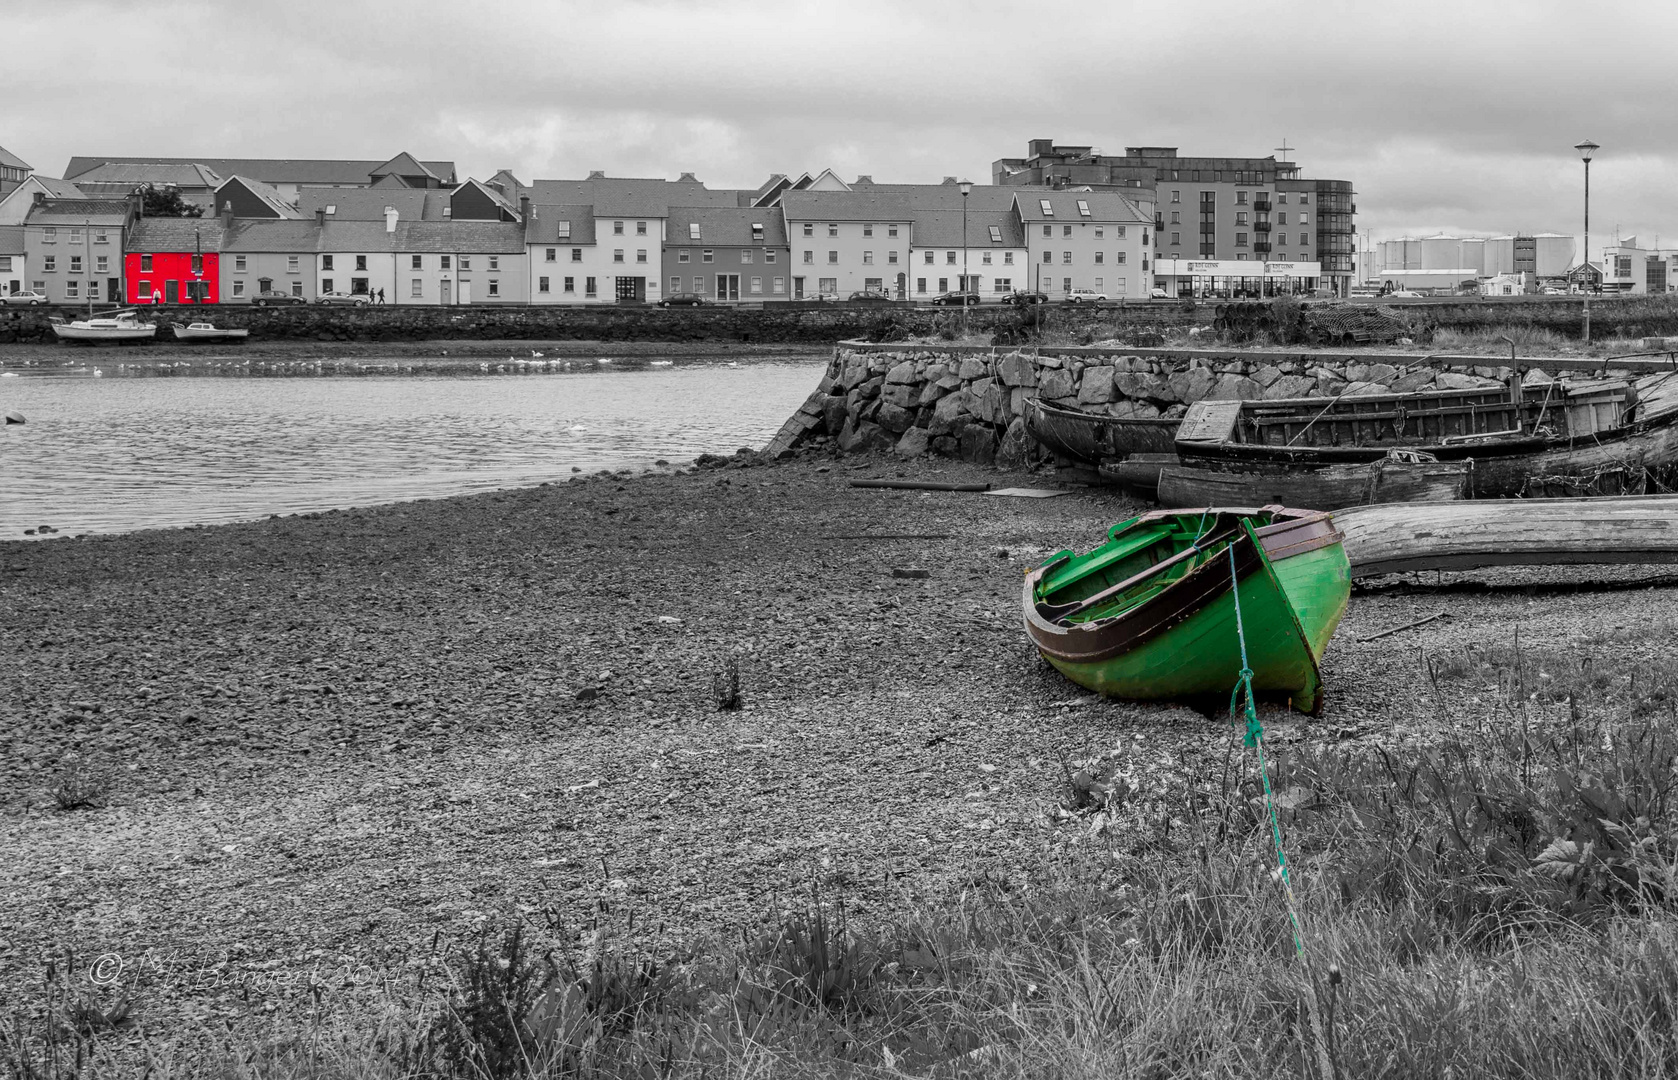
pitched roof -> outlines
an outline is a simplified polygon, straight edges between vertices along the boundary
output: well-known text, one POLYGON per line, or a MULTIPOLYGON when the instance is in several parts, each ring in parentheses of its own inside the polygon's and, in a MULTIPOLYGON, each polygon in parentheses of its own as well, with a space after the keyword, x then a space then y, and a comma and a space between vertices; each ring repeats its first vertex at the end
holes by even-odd
POLYGON ((368 170, 369 176, 376 177, 388 174, 394 174, 402 176, 425 176, 441 180, 437 174, 418 161, 410 154, 404 151, 382 164, 368 170))
POLYGON ((34 168, 4 148, 0 146, 0 166, 15 168, 32 171, 34 168))
POLYGON ((450 192, 451 206, 453 196, 466 188, 474 188, 485 196, 503 212, 509 215, 513 220, 517 220, 519 214, 518 207, 503 194, 472 178, 468 179, 450 192))
POLYGON ((194 218, 151 217, 140 219, 130 232, 124 250, 140 252, 192 252, 200 249, 206 252, 219 252, 224 232, 218 218, 194 218))
POLYGON ((525 249, 525 229, 521 224, 483 221, 421 221, 398 224, 397 250, 402 252, 475 253, 499 254, 510 253, 522 255, 525 249))
POLYGON ((909 201, 895 195, 870 189, 862 191, 786 191, 780 199, 787 220, 810 221, 857 221, 910 222, 913 212, 909 201))
POLYGON ((387 231, 384 221, 329 221, 322 227, 311 218, 296 220, 236 219, 220 244, 221 251, 291 253, 412 253, 522 254, 525 249, 523 228, 520 224, 476 221, 399 221, 395 232, 387 231))
POLYGON ((1040 189, 1016 189, 1017 197, 1016 204, 1023 219, 1030 222, 1053 221, 1068 224, 1086 221, 1153 224, 1153 220, 1127 198, 1114 192, 1065 192, 1040 189), (1082 214, 1078 205, 1081 200, 1088 205, 1091 213, 1087 217, 1082 214), (1054 213, 1045 213, 1042 207, 1045 201, 1054 213))
POLYGON ((664 217, 672 205, 695 206, 738 206, 738 199, 734 190, 714 191, 697 182, 667 181, 660 178, 625 178, 604 177, 581 180, 535 180, 526 191, 533 203, 579 205, 592 205, 597 217, 664 217))
POLYGON ((95 191, 105 189, 119 189, 126 191, 143 184, 171 185, 184 189, 214 189, 224 182, 223 177, 204 165, 192 163, 107 162, 98 165, 75 176, 75 182, 83 191, 95 191))
MULTIPOLYGON (((960 210, 964 201, 957 183, 921 184, 869 183, 853 190, 894 196, 903 200, 905 206, 918 209, 943 209, 960 210)), ((966 202, 969 211, 991 211, 1011 209, 1015 194, 1036 189, 974 184, 966 202)))
POLYGON ((391 188, 404 189, 412 187, 400 175, 392 173, 380 176, 370 187, 374 189, 380 189, 391 188))
POLYGON ((757 246, 784 247, 788 244, 783 215, 762 208, 714 207, 671 207, 665 247, 698 244, 715 247, 734 246, 757 246), (762 236, 754 239, 753 224, 762 226, 762 236), (694 240, 691 228, 698 225, 699 237, 694 240))
POLYGON ((303 188, 298 193, 298 210, 303 216, 312 217, 317 210, 330 206, 336 207, 328 220, 351 221, 384 221, 384 207, 394 207, 403 220, 443 220, 442 210, 448 193, 436 189, 395 188, 303 188))
MULTIPOLYGON (((1017 216, 1010 209, 1001 211, 969 211, 965 216, 965 246, 969 248, 1000 247, 1026 247, 1024 231, 1017 216), (1001 239, 993 243, 990 232, 994 225, 1001 239)), ((959 248, 963 246, 963 215, 960 210, 916 210, 913 215, 913 245, 918 248, 931 247, 959 248)))
POLYGON ((249 252, 311 253, 317 250, 319 229, 313 219, 236 219, 223 237, 221 251, 249 252))
POLYGON ((81 198, 85 195, 76 185, 64 180, 44 176, 38 173, 32 174, 31 179, 39 183, 46 191, 51 198, 81 198))
POLYGON ((272 186, 249 177, 234 176, 225 181, 217 190, 217 206, 223 201, 220 196, 221 188, 236 182, 272 209, 282 218, 293 218, 302 216, 300 211, 290 203, 272 186))
POLYGON ((25 237, 25 228, 20 225, 0 226, 0 255, 22 255, 26 253, 24 241, 25 237))
POLYGON ((526 234, 528 244, 556 244, 567 243, 577 245, 596 243, 594 208, 590 205, 566 204, 544 204, 532 206, 532 215, 526 234), (559 236, 562 222, 568 226, 569 234, 564 237, 559 236))
POLYGON ((125 200, 85 199, 50 199, 32 206, 26 218, 26 224, 56 226, 60 225, 73 226, 85 224, 108 226, 119 226, 128 224, 133 208, 132 204, 125 200))
POLYGON ((331 253, 346 252, 365 253, 397 252, 397 233, 388 231, 384 221, 342 221, 329 218, 324 225, 318 227, 317 251, 331 253))
MULTIPOLYGON (((180 165, 201 164, 222 176, 239 175, 251 176, 272 184, 367 185, 372 182, 372 173, 384 163, 374 160, 300 159, 260 159, 193 157, 141 156, 75 156, 64 169, 64 178, 74 180, 81 174, 106 163, 139 162, 180 165)), ((425 161, 419 163, 446 184, 454 183, 455 166, 453 161, 425 161)))

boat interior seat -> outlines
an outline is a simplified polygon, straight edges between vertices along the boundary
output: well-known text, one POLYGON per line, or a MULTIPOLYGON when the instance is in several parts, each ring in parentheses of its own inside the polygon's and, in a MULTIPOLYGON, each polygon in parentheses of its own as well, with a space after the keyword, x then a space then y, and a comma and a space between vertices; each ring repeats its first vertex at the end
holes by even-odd
MULTIPOLYGON (((1066 566, 1056 573, 1047 576, 1041 594, 1046 597, 1077 581, 1088 586, 1087 595, 1123 579, 1142 567, 1133 567, 1116 577, 1109 573, 1115 565, 1124 563, 1139 553, 1159 545, 1174 532, 1169 523, 1162 523, 1124 536, 1120 541, 1079 565, 1070 574, 1066 566)), ((1149 560, 1149 564, 1176 552, 1167 549, 1149 560)))

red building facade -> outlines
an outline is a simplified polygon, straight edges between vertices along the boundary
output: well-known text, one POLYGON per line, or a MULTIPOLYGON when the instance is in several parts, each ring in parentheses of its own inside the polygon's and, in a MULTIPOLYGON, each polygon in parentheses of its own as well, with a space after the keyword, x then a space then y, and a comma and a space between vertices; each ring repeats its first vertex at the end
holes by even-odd
POLYGON ((161 292, 165 303, 219 303, 219 254, 214 252, 153 252, 129 252, 125 257, 125 277, 128 304, 153 304, 155 294, 161 292))

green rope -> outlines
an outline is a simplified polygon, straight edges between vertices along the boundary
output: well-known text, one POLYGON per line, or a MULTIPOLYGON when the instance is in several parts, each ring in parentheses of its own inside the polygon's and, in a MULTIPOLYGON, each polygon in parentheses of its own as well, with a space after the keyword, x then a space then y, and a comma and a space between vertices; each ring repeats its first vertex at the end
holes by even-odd
MULTIPOLYGON (((1262 727, 1256 712, 1252 682, 1253 674, 1248 658, 1239 594, 1239 582, 1235 559, 1235 542, 1228 546, 1232 589, 1241 659, 1241 669, 1231 697, 1230 714, 1234 720, 1238 703, 1244 694, 1246 727, 1244 746, 1255 749, 1269 817, 1296 955, 1302 967, 1306 967, 1306 953, 1278 816, 1275 807, 1273 791, 1264 756, 1262 727)), ((1307 990, 1311 1025, 1316 1038, 1320 1069, 1324 1078, 1332 1078, 1334 1073, 1315 1006, 1316 1000, 1308 979, 1307 990)))

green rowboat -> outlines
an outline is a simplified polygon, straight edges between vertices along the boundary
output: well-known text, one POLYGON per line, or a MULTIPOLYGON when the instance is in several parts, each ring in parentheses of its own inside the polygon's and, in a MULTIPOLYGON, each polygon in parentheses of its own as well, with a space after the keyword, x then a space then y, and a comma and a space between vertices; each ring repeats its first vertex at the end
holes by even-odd
POLYGON ((1027 632, 1045 659, 1074 682, 1105 695, 1135 699, 1228 698, 1241 673, 1243 637, 1257 695, 1289 699, 1300 712, 1317 713, 1323 700, 1319 661, 1346 608, 1352 579, 1341 536, 1329 514, 1269 506, 1256 509, 1230 508, 1154 511, 1113 526, 1105 544, 1083 555, 1060 551, 1026 575, 1022 601, 1027 632))

